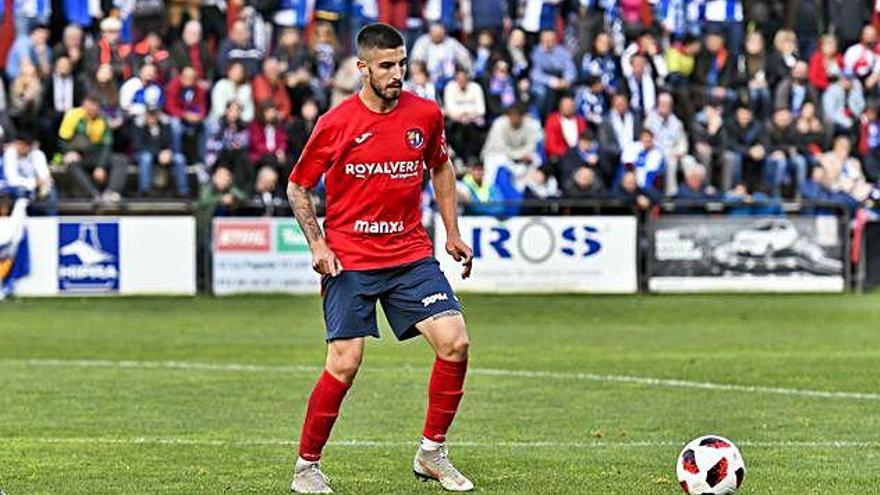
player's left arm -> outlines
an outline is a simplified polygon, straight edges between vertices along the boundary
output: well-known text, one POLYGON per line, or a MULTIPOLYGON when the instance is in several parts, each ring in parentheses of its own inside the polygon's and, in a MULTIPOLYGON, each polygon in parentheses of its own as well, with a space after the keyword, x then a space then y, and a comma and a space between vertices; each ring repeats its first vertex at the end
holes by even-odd
POLYGON ((462 273, 462 279, 469 278, 472 269, 473 259, 473 251, 461 238, 457 220, 457 204, 456 181, 454 166, 447 158, 445 162, 433 168, 431 180, 434 189, 436 202, 447 233, 446 250, 457 262, 462 262, 464 269, 462 273))

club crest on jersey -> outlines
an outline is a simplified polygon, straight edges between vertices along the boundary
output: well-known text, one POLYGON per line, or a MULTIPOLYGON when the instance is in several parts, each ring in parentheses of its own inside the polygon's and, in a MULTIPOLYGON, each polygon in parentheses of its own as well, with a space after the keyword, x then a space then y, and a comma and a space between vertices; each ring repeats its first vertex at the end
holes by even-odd
POLYGON ((412 128, 406 131, 405 136, 407 144, 410 148, 418 150, 422 148, 424 144, 425 140, 423 131, 418 128, 412 128))

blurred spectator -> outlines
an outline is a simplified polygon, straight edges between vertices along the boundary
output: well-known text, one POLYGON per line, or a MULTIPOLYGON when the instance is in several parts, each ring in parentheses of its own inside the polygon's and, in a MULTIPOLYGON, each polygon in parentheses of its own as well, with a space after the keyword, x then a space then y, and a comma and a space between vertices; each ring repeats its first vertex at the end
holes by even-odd
MULTIPOLYGON (((43 106, 40 117, 39 126, 40 134, 44 136, 54 136, 65 113, 75 107, 80 105, 86 93, 85 86, 80 79, 72 75, 72 65, 70 59, 66 56, 57 57, 52 76, 45 81, 43 89, 43 106)), ((44 139, 41 143, 44 150, 50 155, 54 154, 57 142, 53 139, 44 139)))
MULTIPOLYGON (((101 105, 102 114, 110 126, 115 138, 120 137, 118 132, 124 123, 122 111, 120 105, 119 92, 116 80, 115 81, 112 68, 109 64, 105 64, 98 67, 93 79, 88 81, 87 88, 89 93, 98 98, 101 105)), ((115 140, 115 144, 119 144, 115 140)))
POLYGON ((816 106, 810 103, 806 103, 802 108, 801 114, 797 118, 795 122, 795 143, 798 149, 798 153, 806 159, 810 167, 816 164, 814 157, 820 154, 827 147, 826 143, 828 136, 824 125, 817 115, 816 106))
POLYGON ((667 49, 664 57, 668 72, 666 80, 669 85, 673 87, 680 87, 687 86, 695 69, 696 57, 700 52, 701 45, 699 40, 689 35, 682 38, 674 40, 667 49))
POLYGON ((729 160, 724 160, 726 141, 723 108, 719 105, 707 105, 692 119, 690 132, 693 145, 693 152, 699 163, 703 164, 711 185, 724 191, 728 190, 733 186, 729 160))
POLYGON ((240 61, 233 61, 229 66, 225 78, 218 80, 213 86, 211 94, 211 112, 209 117, 211 121, 216 122, 221 119, 229 102, 234 100, 239 103, 242 109, 242 121, 251 122, 254 117, 255 109, 252 87, 244 66, 240 61))
POLYGON ((7 187, 25 194, 29 199, 50 200, 50 207, 54 208, 54 200, 56 196, 53 185, 53 180, 48 167, 45 154, 34 144, 33 136, 28 131, 20 131, 13 139, 10 145, 4 150, 2 164, 2 174, 7 187))
POLYGON ((317 122, 319 111, 318 106, 314 100, 307 100, 302 107, 300 116, 293 119, 289 126, 288 143, 290 157, 281 172, 283 177, 288 177, 292 169, 293 164, 298 161, 302 151, 317 122))
POLYGON ((485 171, 482 163, 476 162, 468 166, 468 171, 458 183, 457 188, 459 203, 463 207, 465 214, 476 215, 498 215, 504 211, 503 205, 497 203, 503 201, 503 197, 493 181, 489 181, 485 175, 485 171))
POLYGON ((608 109, 608 105, 605 96, 602 83, 600 78, 592 75, 587 77, 584 85, 578 88, 576 95, 576 101, 575 105, 579 115, 583 116, 586 122, 593 130, 597 130, 603 122, 608 109))
POLYGON ((262 72, 253 79, 253 101, 256 106, 260 105, 265 101, 270 101, 274 102, 281 119, 286 120, 291 116, 292 108, 292 104, 283 80, 281 78, 281 68, 277 60, 273 57, 268 57, 263 61, 262 68, 262 72))
POLYGON ((6 64, 6 73, 9 80, 16 79, 19 75, 23 63, 28 62, 35 68, 39 78, 48 77, 52 71, 53 53, 48 44, 50 32, 46 25, 33 25, 27 36, 18 36, 7 55, 6 64))
POLYGON ((632 59, 632 73, 624 79, 625 85, 624 91, 629 95, 629 106, 633 111, 643 117, 652 111, 656 104, 656 99, 657 87, 646 60, 642 55, 635 55, 632 59))
MULTIPOLYGON (((543 167, 531 167, 526 174, 523 189, 523 200, 547 200, 559 198, 561 194, 557 179, 543 167)), ((527 208, 522 209, 521 214, 527 215, 532 214, 541 214, 541 207, 527 208)))
POLYGON ((715 189, 706 182, 707 174, 706 169, 703 165, 696 164, 686 168, 682 185, 678 188, 675 199, 697 201, 702 201, 716 199, 715 189))
POLYGON ((169 168, 174 178, 176 188, 176 192, 179 197, 188 197, 189 193, 184 156, 180 153, 172 151, 172 132, 170 126, 162 121, 161 107, 153 105, 147 105, 144 113, 136 118, 132 135, 132 147, 135 151, 134 158, 138 168, 138 190, 141 195, 150 195, 153 191, 153 172, 156 165, 162 168, 169 168))
POLYGON ((497 39, 491 31, 483 30, 477 34, 477 43, 473 50, 474 54, 473 67, 474 75, 475 79, 480 79, 487 75, 491 69, 491 63, 494 59, 501 58, 502 54, 496 49, 497 39))
POLYGON ((829 86, 822 96, 822 104, 823 114, 828 124, 835 132, 844 133, 855 133, 859 116, 864 112, 866 104, 862 86, 858 79, 855 79, 851 73, 844 72, 841 77, 831 77, 829 86))
POLYGON ((581 75, 584 80, 590 76, 599 77, 605 91, 610 92, 614 92, 618 89, 619 83, 618 79, 619 65, 618 59, 612 52, 612 40, 610 34, 601 31, 594 39, 592 49, 584 54, 581 61, 581 75))
POLYGON ((123 81, 132 76, 129 60, 131 53, 131 45, 120 42, 120 33, 123 24, 115 17, 109 17, 100 22, 101 38, 85 53, 85 70, 93 75, 101 65, 111 65, 114 80, 123 81))
POLYGON ((230 62, 238 60, 242 62, 246 70, 248 78, 253 78, 258 72, 260 67, 260 63, 264 55, 263 51, 256 47, 252 41, 251 32, 247 24, 244 20, 239 19, 233 22, 227 38, 222 41, 217 48, 216 69, 222 73, 226 73, 230 62))
POLYGON ((507 109, 517 103, 518 99, 518 90, 516 81, 510 72, 510 65, 506 59, 499 57, 491 61, 491 67, 489 71, 482 80, 482 88, 486 102, 487 112, 487 117, 490 121, 505 113, 507 109))
POLYGON ((737 55, 742 51, 744 32, 744 12, 742 0, 705 0, 704 6, 702 7, 706 30, 719 29, 724 33, 725 43, 733 55, 737 55))
POLYGON ((275 170, 281 170, 288 159, 288 141, 286 121, 280 115, 273 101, 265 101, 260 105, 256 120, 249 127, 250 159, 256 168, 260 168, 268 166, 275 170))
POLYGON ((830 83, 830 78, 835 77, 839 78, 842 74, 844 62, 843 56, 839 51, 837 39, 833 34, 826 34, 820 40, 819 49, 815 50, 809 61, 809 79, 811 84, 819 91, 825 91, 830 83))
POLYGON ((52 14, 52 2, 46 1, 28 1, 16 0, 11 3, 12 7, 10 15, 13 15, 15 30, 19 37, 23 36, 39 25, 45 25, 51 20, 52 14))
POLYGON ((728 153, 726 157, 729 162, 730 178, 725 178, 723 183, 743 183, 750 192, 763 188, 765 176, 765 161, 767 153, 765 128, 761 122, 754 119, 751 109, 745 106, 739 106, 735 112, 735 118, 727 124, 726 129, 728 153))
POLYGON ((530 64, 529 56, 527 50, 527 38, 525 32, 520 28, 515 28, 510 32, 506 46, 508 55, 511 61, 511 74, 517 79, 527 76, 529 72, 530 64))
POLYGON ((437 101, 436 87, 430 80, 425 64, 419 61, 410 63, 409 72, 410 76, 408 80, 404 82, 404 89, 424 98, 437 101))
POLYGON ((464 68, 457 68, 455 75, 455 81, 447 84, 444 90, 444 113, 446 117, 446 125, 449 142, 453 149, 466 161, 478 155, 484 134, 483 129, 485 124, 486 108, 483 92, 479 84, 470 80, 468 73, 464 68))
POLYGON ((861 119, 860 126, 859 152, 864 156, 864 171, 867 181, 880 185, 880 109, 875 101, 872 105, 869 105, 861 119))
POLYGON ((778 84, 775 95, 774 102, 774 110, 785 109, 798 116, 804 103, 809 102, 815 104, 819 104, 819 99, 817 91, 808 82, 808 67, 805 62, 799 61, 792 67, 791 76, 784 79, 778 84))
POLYGON ((505 166, 536 166, 541 164, 541 160, 537 152, 537 147, 542 137, 541 127, 537 120, 525 113, 525 109, 519 105, 515 105, 509 109, 505 115, 498 118, 493 122, 482 150, 482 155, 486 178, 487 182, 494 183, 498 167, 505 166))
POLYGON ((844 70, 848 71, 860 78, 865 78, 872 74, 877 72, 878 54, 877 56, 878 44, 877 29, 872 25, 866 25, 862 30, 859 43, 854 44, 847 49, 844 56, 844 70))
POLYGON ((773 197, 780 197, 781 187, 786 183, 792 183, 792 178, 796 186, 791 190, 796 191, 805 183, 807 174, 807 160, 797 151, 795 129, 791 112, 785 109, 778 109, 774 113, 769 131, 768 144, 768 158, 767 163, 768 173, 771 178, 769 185, 773 197))
POLYGON ((258 170, 254 188, 255 195, 255 199, 260 205, 263 212, 264 216, 271 216, 275 213, 276 197, 276 192, 278 188, 278 173, 275 168, 268 166, 263 166, 258 170))
POLYGON ((162 82, 168 79, 174 65, 169 51, 165 48, 163 40, 159 34, 154 31, 150 31, 146 35, 143 40, 134 45, 131 60, 132 72, 138 73, 141 67, 147 64, 151 64, 155 66, 156 70, 156 80, 162 82))
POLYGON ((169 117, 169 122, 172 134, 172 152, 177 153, 184 153, 184 137, 190 136, 195 138, 197 147, 196 156, 200 159, 205 156, 205 145, 206 135, 204 121, 207 114, 207 100, 205 91, 197 82, 197 74, 194 68, 190 66, 185 66, 180 73, 171 80, 167 87, 165 110, 169 117))
POLYGON ((470 54, 464 46, 457 40, 447 36, 446 28, 443 24, 435 22, 429 26, 428 33, 419 37, 413 46, 410 58, 414 62, 420 62, 424 63, 432 81, 437 87, 438 91, 442 91, 445 87, 446 83, 453 78, 457 67, 461 67, 470 74, 472 73, 472 66, 470 54))
POLYGON ((843 192, 856 202, 861 203, 870 197, 874 188, 865 178, 859 160, 851 156, 852 146, 851 141, 848 136, 840 135, 835 138, 831 150, 820 156, 818 161, 825 173, 820 184, 834 192, 843 192))
POLYGON ((202 39, 202 26, 197 20, 191 20, 186 23, 181 34, 181 39, 172 46, 171 58, 175 71, 182 71, 184 67, 191 66, 196 71, 197 77, 201 80, 213 81, 215 74, 215 66, 206 42, 202 39))
POLYGON ((149 32, 164 33, 166 12, 164 0, 139 0, 129 3, 133 4, 130 21, 127 23, 132 39, 141 39, 149 32))
POLYGON ((568 150, 562 157, 556 167, 557 172, 557 176, 563 184, 572 176, 576 170, 582 167, 587 167, 593 169, 601 180, 605 180, 609 181, 613 175, 614 171, 604 170, 601 167, 600 152, 598 144, 594 139, 591 132, 588 129, 579 135, 576 145, 568 150))
POLYGON ((542 115, 546 115, 551 108, 555 107, 558 97, 576 81, 577 73, 574 63, 569 53, 563 47, 558 44, 556 32, 550 30, 541 31, 539 44, 532 50, 530 58, 531 63, 530 78, 532 86, 532 92, 535 96, 537 108, 542 115))
POLYGON ((858 41, 862 28, 870 19, 871 13, 871 9, 867 8, 864 2, 845 0, 828 0, 827 4, 828 18, 829 24, 835 27, 836 34, 841 42, 841 46, 850 46, 858 41))
POLYGON ((557 110, 548 116, 545 125, 545 151, 549 161, 552 165, 559 161, 566 152, 577 144, 579 137, 586 129, 586 123, 583 117, 577 114, 574 100, 571 95, 562 95, 559 100, 557 110))
POLYGON ((360 90, 362 81, 360 72, 357 66, 357 58, 353 56, 344 59, 339 65, 331 85, 332 87, 330 106, 332 107, 336 105, 344 99, 356 93, 360 90))
POLYGON ((249 140, 249 130, 241 118, 241 107, 236 101, 230 101, 227 105, 224 117, 214 126, 206 145, 205 163, 209 169, 219 167, 227 168, 233 173, 235 185, 245 190, 249 190, 253 182, 254 168, 248 156, 249 140))
POLYGON ((315 63, 315 75, 324 87, 332 87, 333 77, 337 69, 341 56, 339 44, 333 26, 328 22, 317 22, 315 25, 310 50, 315 63))
POLYGON ((73 108, 65 114, 59 129, 59 147, 63 154, 63 161, 76 187, 94 200, 100 200, 110 203, 116 203, 120 201, 126 178, 126 159, 112 152, 113 138, 109 124, 102 114, 99 99, 91 95, 84 98, 82 106, 73 108), (103 195, 98 187, 105 187, 103 195))
POLYGON ((9 114, 18 127, 22 127, 32 129, 36 128, 37 122, 43 104, 43 86, 35 66, 26 60, 21 66, 17 77, 11 82, 9 94, 9 114))
POLYGON ((637 140, 642 128, 642 118, 630 110, 627 96, 623 94, 615 94, 612 99, 612 109, 599 131, 599 145, 602 152, 603 161, 607 163, 608 167, 616 171, 618 166, 620 156, 623 150, 630 147, 637 140))
POLYGON ((772 97, 767 78, 767 57, 765 51, 764 39, 760 32, 756 31, 747 35, 745 43, 745 51, 738 72, 737 83, 746 86, 749 104, 755 116, 762 120, 768 117, 772 111, 772 97))
POLYGON ((71 64, 71 71, 76 78, 83 74, 85 69, 84 54, 84 36, 82 28, 74 23, 65 27, 63 32, 61 41, 53 47, 53 57, 56 61, 62 57, 67 57, 71 64))
POLYGON ((732 101, 735 97, 735 93, 732 89, 734 82, 736 58, 728 50, 724 43, 723 37, 718 32, 709 32, 706 36, 703 49, 696 58, 693 79, 706 98, 724 101, 732 101))
POLYGON ((606 195, 606 191, 602 181, 596 174, 594 168, 586 166, 581 166, 573 171, 563 185, 564 197, 571 199, 603 199, 606 195))
POLYGON ((635 56, 639 56, 643 57, 647 65, 647 70, 657 84, 662 86, 668 73, 668 69, 666 65, 665 59, 657 41, 649 30, 644 32, 626 48, 620 58, 621 62, 621 70, 624 77, 629 78, 633 73, 632 60, 635 56))
POLYGON ((119 105, 125 116, 130 118, 143 115, 146 111, 147 106, 161 107, 165 104, 164 87, 156 82, 157 75, 157 67, 151 63, 145 63, 140 68, 137 76, 131 78, 122 85, 119 90, 119 105))
POLYGON ((480 32, 486 32, 491 34, 495 40, 501 39, 504 32, 509 29, 512 23, 510 16, 509 2, 505 0, 483 0, 476 2, 472 2, 470 15, 472 20, 474 30, 480 32))
POLYGON ((286 27, 282 29, 276 46, 273 55, 280 63, 284 73, 288 74, 300 68, 305 68, 310 71, 314 71, 316 63, 311 53, 302 43, 300 31, 294 27, 286 27))
POLYGON ((634 143, 623 151, 616 183, 621 184, 624 176, 629 172, 633 172, 639 189, 647 192, 653 198, 663 197, 665 181, 666 166, 663 154, 660 149, 655 146, 653 133, 645 127, 640 133, 639 141, 634 143))
POLYGON ((774 50, 768 55, 766 64, 767 70, 766 76, 768 84, 772 87, 776 87, 779 82, 784 78, 789 77, 796 63, 799 59, 797 52, 797 40, 794 32, 786 29, 783 29, 776 32, 773 39, 774 50))
POLYGON ((229 169, 219 165, 213 172, 211 180, 201 187, 198 198, 193 205, 201 233, 200 237, 207 239, 206 231, 210 228, 211 218, 218 216, 227 216, 233 213, 241 203, 247 199, 248 195, 240 188, 233 183, 233 176, 229 169))
POLYGON ((639 185, 634 171, 629 170, 624 172, 616 183, 610 195, 611 198, 622 201, 637 211, 647 210, 652 206, 653 202, 652 194, 642 189, 639 185))
POLYGON ((666 180, 665 189, 667 194, 671 196, 676 194, 679 165, 688 152, 688 139, 683 124, 673 112, 674 102, 672 95, 664 92, 659 95, 656 109, 648 115, 643 126, 652 132, 657 147, 664 156, 666 180))

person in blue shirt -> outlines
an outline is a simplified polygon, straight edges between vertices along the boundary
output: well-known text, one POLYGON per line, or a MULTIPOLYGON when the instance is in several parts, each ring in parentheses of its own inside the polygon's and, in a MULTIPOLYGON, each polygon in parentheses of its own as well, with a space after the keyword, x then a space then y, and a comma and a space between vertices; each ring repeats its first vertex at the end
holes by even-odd
POLYGON ((537 107, 543 119, 555 106, 557 97, 567 91, 576 80, 577 72, 573 59, 566 49, 558 44, 556 32, 550 30, 541 31, 539 44, 532 50, 530 78, 532 83, 532 89, 536 102, 537 107))

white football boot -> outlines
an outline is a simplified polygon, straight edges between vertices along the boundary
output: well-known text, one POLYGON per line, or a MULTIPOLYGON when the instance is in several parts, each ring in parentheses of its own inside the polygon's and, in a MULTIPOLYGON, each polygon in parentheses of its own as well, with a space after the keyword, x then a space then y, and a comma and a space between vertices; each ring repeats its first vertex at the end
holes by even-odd
POLYGON ((304 494, 330 494, 334 491, 329 487, 330 478, 321 471, 319 462, 311 462, 298 458, 295 468, 293 480, 291 486, 291 491, 295 493, 304 494))
POLYGON ((470 491, 474 489, 473 483, 459 472, 452 464, 448 457, 448 451, 445 443, 433 450, 426 450, 421 444, 413 461, 413 472, 419 481, 437 480, 446 491, 461 492, 470 491))

